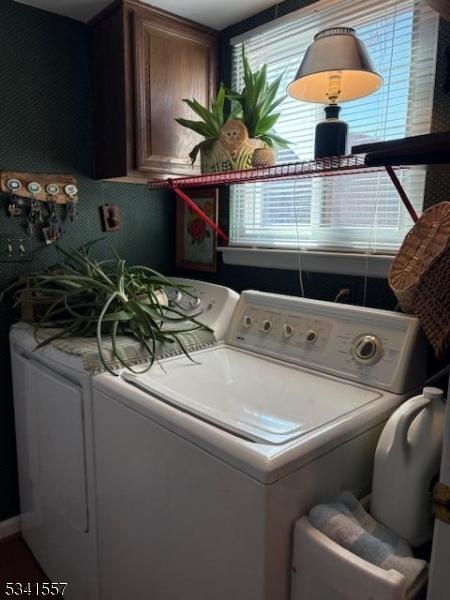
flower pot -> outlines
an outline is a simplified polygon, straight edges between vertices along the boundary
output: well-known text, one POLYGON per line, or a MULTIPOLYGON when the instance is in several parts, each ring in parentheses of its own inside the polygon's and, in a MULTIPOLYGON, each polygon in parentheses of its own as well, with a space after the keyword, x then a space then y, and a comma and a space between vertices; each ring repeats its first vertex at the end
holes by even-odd
POLYGON ((266 146, 267 147, 255 148, 252 158, 252 167, 256 168, 269 167, 273 167, 276 163, 276 154, 274 149, 266 146))
POLYGON ((233 159, 230 152, 220 139, 212 142, 205 142, 200 146, 201 168, 202 174, 216 172, 224 172, 236 170, 245 170, 255 168, 254 157, 255 152, 265 159, 271 161, 271 164, 261 164, 258 166, 272 166, 275 162, 275 156, 274 151, 270 148, 261 140, 257 138, 250 138, 244 142, 233 159), (267 153, 260 154, 263 149, 267 153))

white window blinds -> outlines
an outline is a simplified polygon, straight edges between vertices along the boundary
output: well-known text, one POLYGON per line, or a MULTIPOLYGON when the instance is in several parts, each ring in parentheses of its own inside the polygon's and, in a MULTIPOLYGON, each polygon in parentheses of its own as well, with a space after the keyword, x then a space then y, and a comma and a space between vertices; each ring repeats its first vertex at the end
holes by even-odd
MULTIPOLYGON (((241 43, 253 68, 267 64, 269 81, 283 74, 280 96, 294 76, 306 49, 317 32, 328 27, 341 26, 353 27, 366 45, 375 67, 385 80, 382 89, 371 96, 342 104, 341 117, 350 124, 350 144, 384 140, 426 133, 430 131, 433 100, 435 66, 439 19, 433 10, 418 0, 322 0, 306 8, 232 40, 232 86, 240 90, 242 83, 241 43)), ((387 251, 397 249, 412 223, 387 175, 383 173, 372 173, 232 186, 230 202, 230 244, 240 246, 321 248, 325 249, 387 251)), ((291 142, 289 150, 278 151, 278 163, 308 160, 313 157, 315 126, 323 117, 323 106, 286 98, 279 108, 281 114, 274 131, 291 142)), ((402 171, 400 176, 412 202, 418 211, 422 210, 425 179, 424 169, 402 171)))

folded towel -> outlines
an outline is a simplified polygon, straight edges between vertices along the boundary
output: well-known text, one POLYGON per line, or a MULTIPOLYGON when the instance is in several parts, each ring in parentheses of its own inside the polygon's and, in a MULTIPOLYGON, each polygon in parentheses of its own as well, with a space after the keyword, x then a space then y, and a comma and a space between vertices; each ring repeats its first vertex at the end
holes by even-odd
MULTIPOLYGON (((73 336, 74 337, 59 338, 52 341, 51 345, 69 354, 80 356, 85 370, 94 375, 106 371, 98 353, 97 338, 73 336)), ((144 346, 133 337, 122 335, 117 338, 116 345, 122 359, 132 366, 136 366, 148 363, 150 359, 150 355, 144 346)), ((186 349, 190 352, 212 346, 216 341, 213 333, 208 330, 201 329, 182 333, 178 335, 186 349)), ((174 341, 158 343, 156 349, 156 359, 160 359, 183 354, 179 344, 174 341)), ((123 365, 113 356, 111 338, 105 334, 103 341, 104 360, 110 369, 121 369, 123 365)), ((38 331, 37 341, 43 341, 61 330, 50 328, 43 328, 38 331)), ((26 329, 30 327, 25 325, 26 329)))
POLYGON ((387 570, 394 569, 405 576, 409 589, 428 566, 425 561, 414 558, 409 544, 390 530, 373 519, 353 495, 349 492, 342 492, 329 503, 317 505, 310 511, 309 516, 311 524, 338 544, 363 559, 377 566, 387 570))

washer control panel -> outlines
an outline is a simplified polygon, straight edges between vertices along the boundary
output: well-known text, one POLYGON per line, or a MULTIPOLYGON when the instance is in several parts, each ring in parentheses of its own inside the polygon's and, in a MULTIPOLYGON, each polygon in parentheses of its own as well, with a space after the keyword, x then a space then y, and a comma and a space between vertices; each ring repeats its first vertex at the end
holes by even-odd
POLYGON ((394 312, 250 291, 242 293, 227 334, 227 342, 232 345, 283 360, 398 393, 411 389, 424 382, 425 344, 415 317, 394 312))
POLYGON ((169 306, 175 309, 180 309, 190 315, 198 315, 198 320, 212 329, 217 341, 223 340, 234 310, 239 299, 239 294, 229 288, 211 283, 188 279, 174 277, 169 279, 180 287, 167 286, 165 289, 168 299, 169 306))

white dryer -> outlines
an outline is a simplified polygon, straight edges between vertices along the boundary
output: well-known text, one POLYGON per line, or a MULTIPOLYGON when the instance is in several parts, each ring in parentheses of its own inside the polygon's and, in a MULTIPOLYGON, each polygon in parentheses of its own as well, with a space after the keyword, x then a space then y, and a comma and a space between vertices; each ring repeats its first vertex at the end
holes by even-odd
POLYGON ((50 346, 34 351, 36 343, 31 326, 18 323, 10 332, 18 470, 21 514, 21 533, 42 568, 52 582, 67 583, 65 595, 70 600, 95 600, 99 599, 97 569, 93 452, 91 401, 91 377, 85 372, 80 359, 62 352, 50 346))
MULTIPOLYGON (((22 534, 37 560, 51 581, 68 583, 63 597, 72 600, 106 600, 108 596, 100 592, 98 579, 95 476, 92 397, 92 382, 94 377, 85 371, 80 357, 63 352, 50 345, 37 350, 32 326, 21 323, 12 328, 10 336, 14 397, 22 534)), ((200 307, 204 308, 203 322, 214 329, 219 339, 223 338, 239 296, 231 290, 212 284, 177 278, 178 283, 194 285, 194 301, 191 295, 176 298, 186 311, 197 312, 200 307)), ((118 378, 112 377, 113 382, 118 383, 118 378)))
POLYGON ((137 600, 288 600, 293 523, 314 504, 326 500, 344 488, 362 497, 370 490, 374 449, 387 416, 424 381, 424 344, 416 318, 390 312, 255 292, 243 292, 235 310, 224 342, 195 354, 195 365, 184 358, 167 359, 144 375, 123 374, 120 379, 103 374, 93 379, 93 412, 100 589, 104 600, 137 600))

